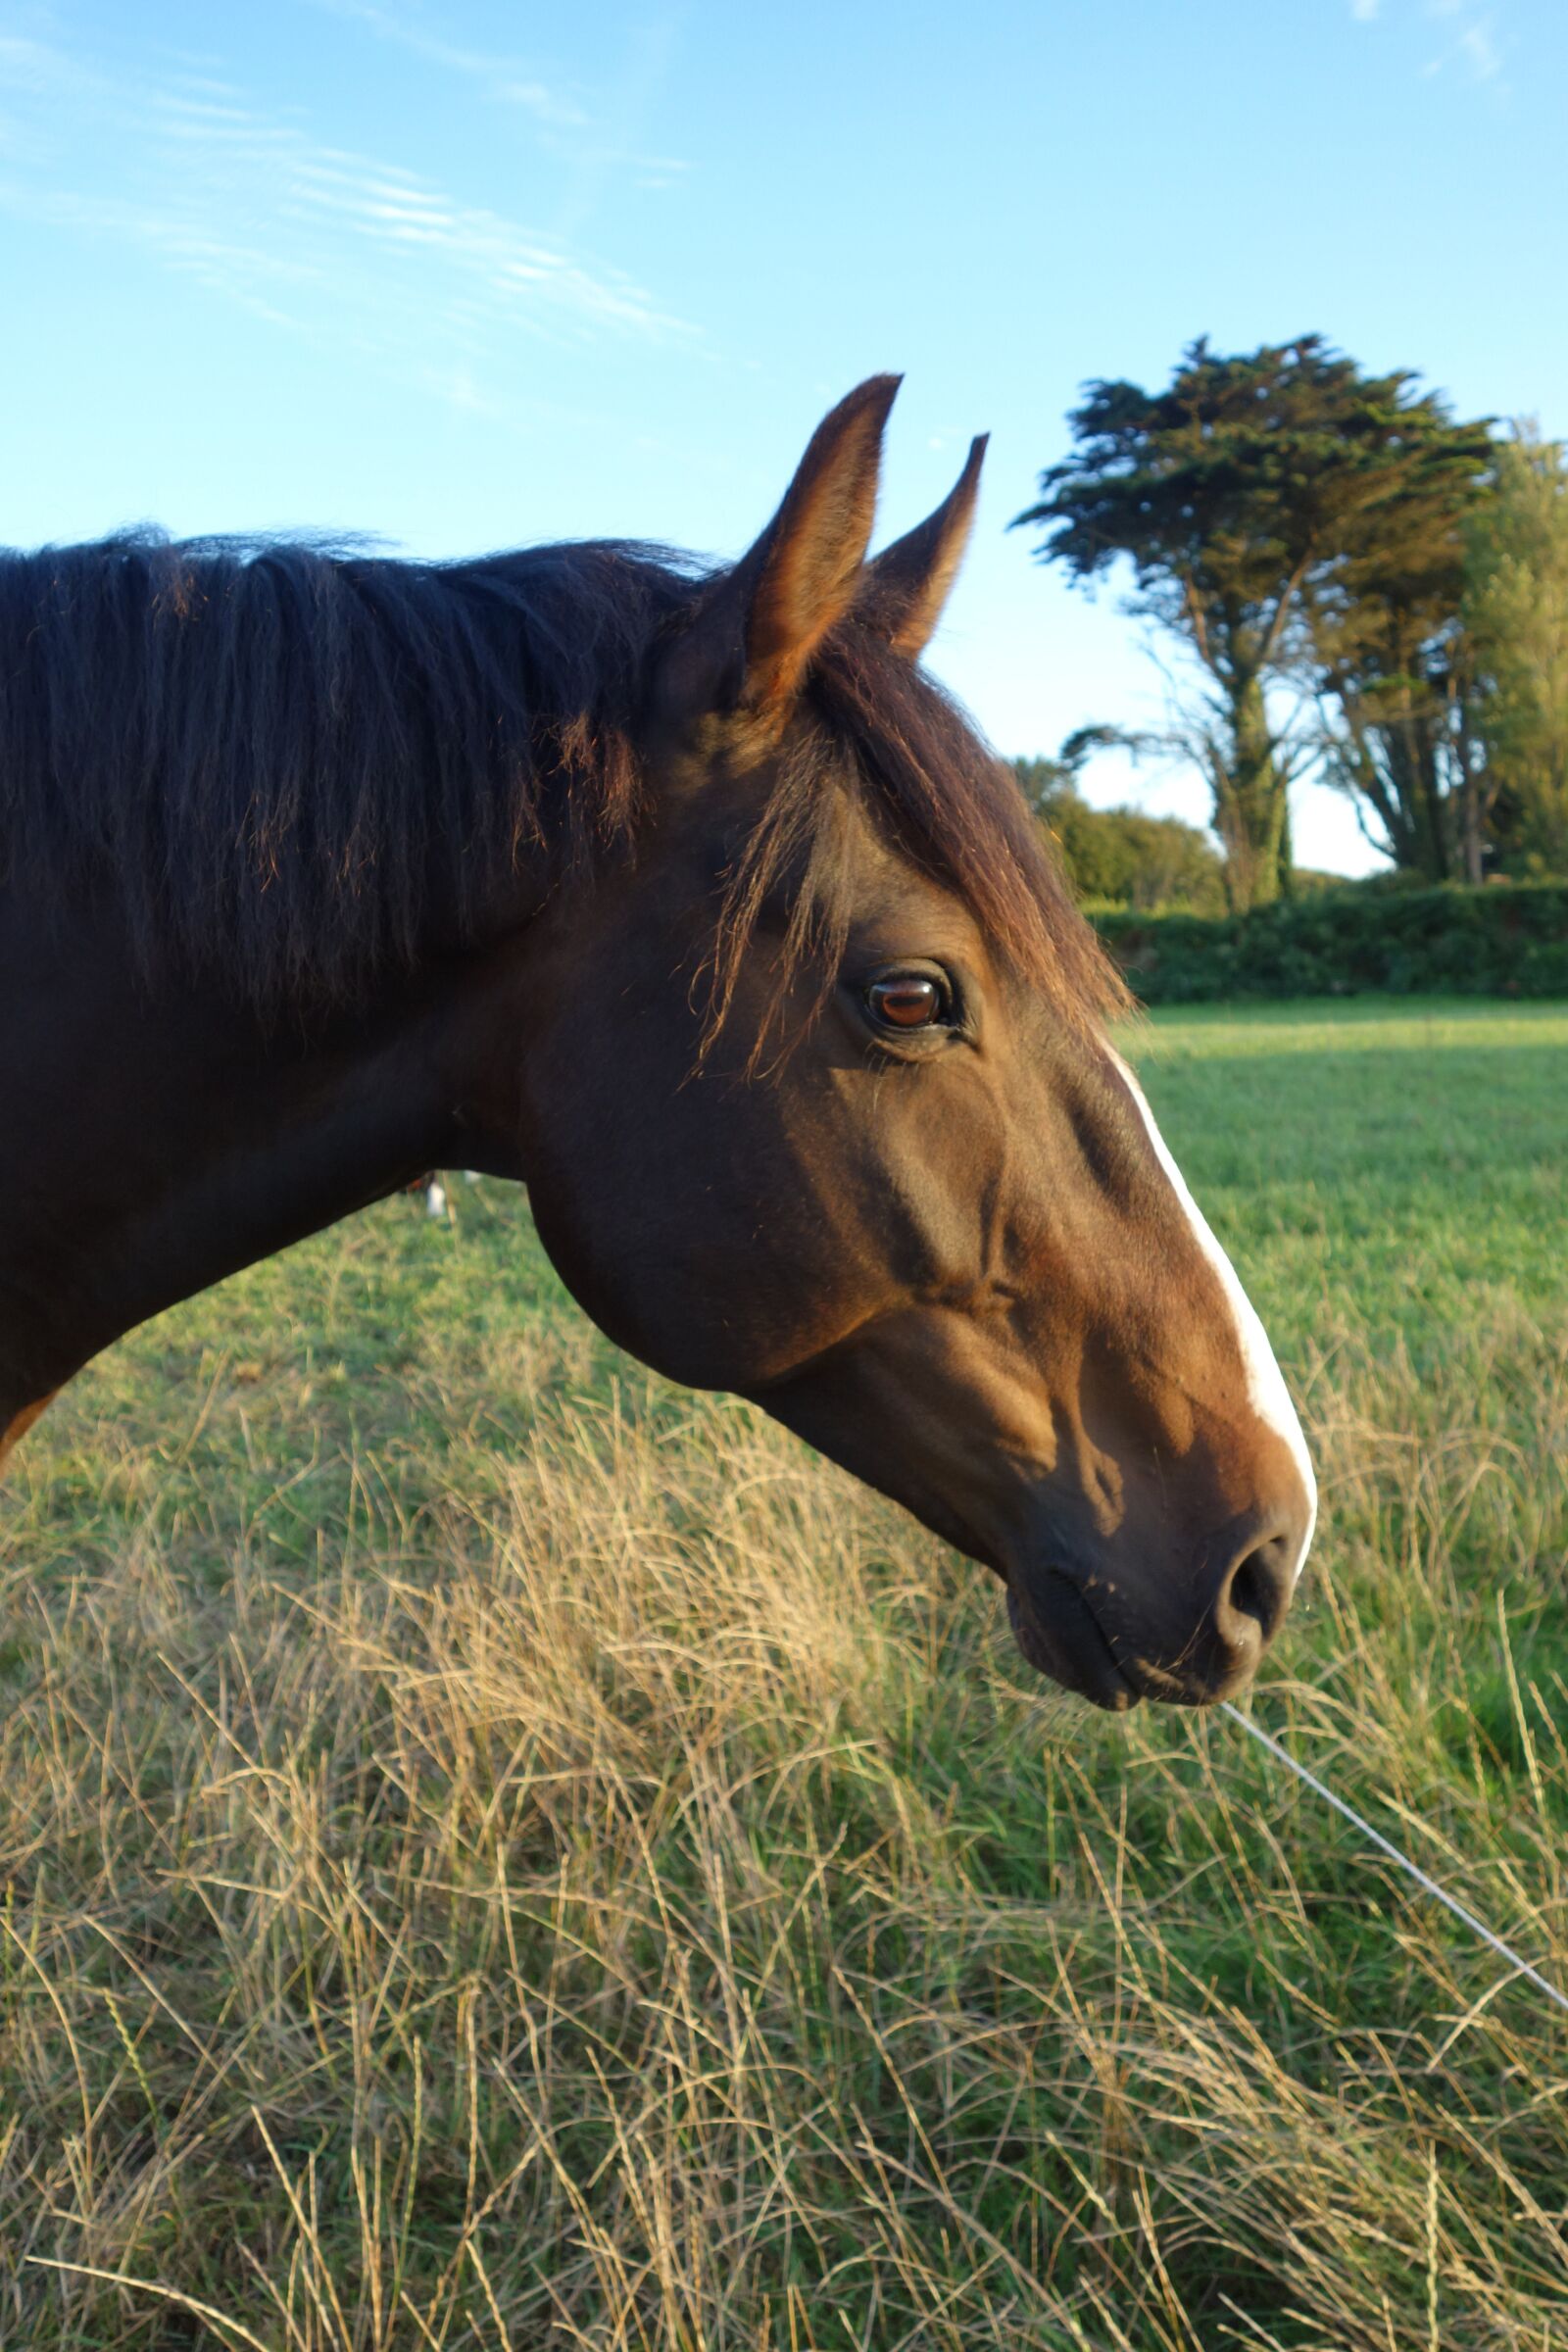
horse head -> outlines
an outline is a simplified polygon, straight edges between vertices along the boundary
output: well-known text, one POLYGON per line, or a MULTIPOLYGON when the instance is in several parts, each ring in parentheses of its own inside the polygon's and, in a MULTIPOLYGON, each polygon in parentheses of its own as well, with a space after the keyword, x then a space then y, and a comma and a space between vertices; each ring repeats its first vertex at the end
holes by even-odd
POLYGON ((1311 1537, 1316 1494, 1301 1432, 1262 1328, 1179 1174, 1105 1023, 1123 1003, 1118 983, 1067 898, 1010 779, 919 665, 973 520, 982 442, 935 515, 868 562, 882 434, 898 379, 875 378, 836 408, 815 433, 776 515, 741 562, 704 581, 649 648, 639 747, 645 811, 634 851, 587 890, 560 892, 528 930, 511 1114, 540 1234, 568 1286, 611 1336, 679 1382, 739 1392, 1003 1578, 1018 1642, 1031 1663, 1103 1706, 1216 1700, 1245 1683, 1283 1618, 1311 1537))

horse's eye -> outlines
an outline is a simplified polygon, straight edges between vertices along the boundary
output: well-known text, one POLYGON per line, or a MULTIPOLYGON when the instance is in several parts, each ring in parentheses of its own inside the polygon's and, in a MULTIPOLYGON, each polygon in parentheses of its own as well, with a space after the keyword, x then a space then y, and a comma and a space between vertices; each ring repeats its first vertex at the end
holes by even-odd
POLYGON ((874 1019, 882 1026, 905 1031, 933 1026, 942 1019, 944 1008, 943 992, 936 981, 915 974, 873 981, 866 991, 866 1002, 874 1019))

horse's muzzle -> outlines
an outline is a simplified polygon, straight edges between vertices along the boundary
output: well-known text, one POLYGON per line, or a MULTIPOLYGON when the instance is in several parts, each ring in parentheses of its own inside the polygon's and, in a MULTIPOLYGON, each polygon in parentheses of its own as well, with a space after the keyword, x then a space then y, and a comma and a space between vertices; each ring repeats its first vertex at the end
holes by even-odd
POLYGON ((1031 1578, 1027 1593, 1014 1579, 1007 1583, 1007 1605, 1010 1624, 1022 1654, 1030 1666, 1105 1710, 1122 1712, 1136 1704, 1140 1694, 1117 1664, 1108 1642, 1081 1590, 1068 1576, 1057 1571, 1046 1571, 1031 1578))
POLYGON ((1024 1569, 1008 1579, 1008 1613, 1020 1649, 1030 1665, 1102 1708, 1121 1712, 1143 1697, 1167 1704, 1204 1706, 1232 1696, 1249 1682, 1286 1614, 1305 1543, 1305 1516, 1289 1506, 1245 1514, 1214 1533, 1187 1574, 1165 1581, 1150 1578, 1147 1564, 1155 1546, 1133 1554, 1142 1573, 1075 1575, 1060 1567, 1024 1569))

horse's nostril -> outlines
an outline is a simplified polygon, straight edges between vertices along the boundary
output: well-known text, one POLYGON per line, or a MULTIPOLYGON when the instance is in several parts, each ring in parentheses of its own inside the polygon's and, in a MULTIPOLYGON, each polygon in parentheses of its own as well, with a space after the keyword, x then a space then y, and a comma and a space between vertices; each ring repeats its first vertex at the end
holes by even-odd
POLYGON ((1276 1601, 1270 1586, 1266 1568, 1258 1551, 1254 1549, 1245 1557, 1233 1572, 1229 1590, 1229 1598, 1232 1609, 1255 1620, 1266 1637, 1276 1613, 1276 1601))
POLYGON ((1292 1593, 1295 1544, 1290 1535, 1282 1532, 1249 1544, 1232 1563, 1221 1583, 1214 1606, 1215 1627, 1228 1648, 1256 1655, 1270 1642, 1286 1614, 1292 1593))

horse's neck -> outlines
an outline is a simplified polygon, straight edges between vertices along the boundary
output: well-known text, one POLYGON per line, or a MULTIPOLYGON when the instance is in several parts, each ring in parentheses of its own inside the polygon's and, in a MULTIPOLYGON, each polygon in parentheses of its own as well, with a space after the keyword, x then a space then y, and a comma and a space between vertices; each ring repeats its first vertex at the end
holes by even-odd
POLYGON ((435 1163, 502 1165, 497 1137, 465 1127, 466 1092, 485 1015, 483 980, 461 974, 411 982, 356 1014, 263 1023, 196 989, 148 998, 102 937, 26 942, 26 922, 0 916, 0 1425, 124 1331, 178 1299, 345 1215, 435 1163))

